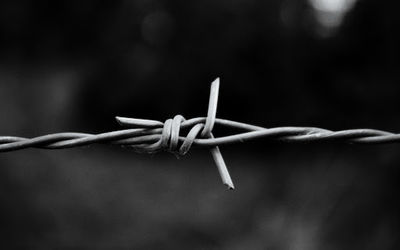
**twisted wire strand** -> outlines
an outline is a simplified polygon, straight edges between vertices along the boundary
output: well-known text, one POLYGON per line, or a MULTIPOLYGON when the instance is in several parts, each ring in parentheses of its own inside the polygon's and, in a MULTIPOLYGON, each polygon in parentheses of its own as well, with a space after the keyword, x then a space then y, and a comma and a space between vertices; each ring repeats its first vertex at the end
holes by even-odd
POLYGON ((97 143, 105 143, 118 145, 129 146, 138 151, 154 153, 166 147, 169 136, 169 131, 175 131, 173 135, 173 143, 168 145, 169 151, 173 152, 180 142, 181 146, 178 152, 181 155, 186 154, 192 146, 211 147, 221 145, 231 144, 253 140, 262 138, 287 142, 306 142, 337 141, 350 143, 371 144, 400 142, 400 134, 384 131, 372 129, 355 129, 336 131, 313 127, 286 127, 266 128, 229 120, 216 118, 214 123, 220 126, 242 130, 244 131, 233 135, 211 138, 197 138, 198 133, 203 129, 206 118, 202 117, 187 120, 179 119, 174 127, 180 129, 178 130, 164 129, 164 124, 169 124, 168 120, 164 123, 158 121, 148 120, 142 120, 141 125, 137 119, 117 117, 117 121, 122 125, 130 127, 143 126, 139 128, 133 128, 97 134, 79 133, 70 132, 68 133, 56 133, 32 138, 28 138, 11 136, 0 136, 0 152, 13 151, 28 148, 60 149, 91 145, 97 143), (187 136, 179 136, 181 130, 191 128, 187 136), (148 125, 143 121, 149 121, 148 125), (161 147, 157 144, 162 144, 161 147))
POLYGON ((219 87, 219 77, 211 85, 211 89, 207 117, 200 117, 187 120, 180 114, 163 122, 152 120, 116 117, 119 124, 129 128, 125 129, 97 134, 79 133, 72 132, 68 133, 55 133, 32 138, 9 136, 0 136, 0 152, 14 151, 29 148, 60 149, 91 145, 96 143, 120 145, 132 148, 137 152, 155 153, 162 150, 171 152, 177 155, 185 155, 192 146, 209 147, 224 185, 227 185, 229 189, 235 189, 223 158, 218 146, 222 145, 248 141, 262 138, 287 142, 299 142, 338 141, 350 143, 360 143, 364 144, 400 142, 400 134, 371 129, 355 129, 336 131, 313 127, 286 127, 266 128, 245 123, 216 118, 219 87), (220 137, 214 137, 212 130, 215 124, 224 127, 231 128, 242 131, 232 135, 220 137), (181 135, 181 131, 186 131, 186 136, 181 135))

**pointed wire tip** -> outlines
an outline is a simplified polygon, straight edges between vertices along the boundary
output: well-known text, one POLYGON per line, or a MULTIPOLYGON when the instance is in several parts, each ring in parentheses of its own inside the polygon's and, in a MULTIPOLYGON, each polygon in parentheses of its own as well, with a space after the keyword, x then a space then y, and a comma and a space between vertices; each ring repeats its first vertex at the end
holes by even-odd
POLYGON ((145 128, 159 127, 163 126, 163 123, 159 121, 144 119, 129 118, 116 116, 115 118, 119 124, 123 126, 138 127, 147 127, 145 128))
POLYGON ((123 125, 123 122, 122 122, 124 118, 124 117, 115 116, 116 121, 121 125, 123 125))
POLYGON ((211 86, 218 85, 219 87, 220 81, 220 77, 217 77, 211 84, 211 86))
POLYGON ((118 116, 115 116, 116 121, 121 125, 125 125, 128 121, 129 123, 130 118, 118 116))
POLYGON ((233 184, 234 183, 227 184, 229 183, 224 183, 224 185, 225 185, 229 188, 226 190, 230 191, 228 190, 235 190, 235 188, 233 184))

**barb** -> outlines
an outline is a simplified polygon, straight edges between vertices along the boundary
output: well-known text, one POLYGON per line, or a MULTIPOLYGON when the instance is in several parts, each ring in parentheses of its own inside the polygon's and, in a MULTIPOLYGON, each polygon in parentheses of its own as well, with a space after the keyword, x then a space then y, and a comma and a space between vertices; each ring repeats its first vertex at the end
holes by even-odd
POLYGON ((28 148, 59 149, 78 147, 97 143, 119 145, 131 148, 137 152, 155 153, 162 150, 171 152, 177 155, 185 155, 192 146, 209 147, 215 161, 223 183, 231 189, 235 189, 218 146, 248 141, 262 138, 287 142, 311 142, 334 141, 363 144, 394 143, 400 142, 400 134, 372 129, 355 129, 336 131, 313 127, 286 127, 266 128, 224 119, 216 118, 219 84, 219 77, 212 84, 207 117, 200 117, 187 120, 179 114, 172 119, 167 119, 164 123, 159 121, 121 117, 115 117, 119 124, 128 128, 121 130, 97 134, 79 133, 57 133, 31 138, 8 136, 0 136, 0 152, 13 151, 28 148), (212 130, 215 124, 219 126, 233 128, 241 131, 236 134, 222 137, 213 137, 212 130), (186 136, 181 136, 181 131, 185 131, 186 136))

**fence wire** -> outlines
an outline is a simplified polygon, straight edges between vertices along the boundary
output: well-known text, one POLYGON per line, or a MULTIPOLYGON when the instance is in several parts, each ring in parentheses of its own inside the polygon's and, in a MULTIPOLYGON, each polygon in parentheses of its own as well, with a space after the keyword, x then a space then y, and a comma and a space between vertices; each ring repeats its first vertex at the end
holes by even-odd
POLYGON ((234 187, 218 146, 244 142, 261 138, 286 142, 312 142, 335 141, 350 143, 366 144, 389 143, 400 142, 400 134, 372 129, 354 129, 335 131, 314 127, 286 127, 266 128, 236 121, 216 118, 219 84, 218 77, 212 84, 209 105, 208 116, 195 118, 186 120, 183 116, 179 115, 164 122, 153 120, 138 119, 121 117, 115 117, 121 125, 130 128, 121 130, 95 134, 68 132, 50 134, 32 138, 9 136, 0 136, 0 152, 14 151, 29 148, 58 149, 70 148, 89 145, 97 143, 119 145, 131 148, 138 152, 155 153, 162 150, 168 151, 178 155, 185 155, 192 146, 206 147, 210 148, 224 184, 233 189, 234 187), (239 130, 236 134, 214 138, 212 131, 215 123, 220 126, 239 130), (181 136, 183 131, 186 136, 181 136))
MULTIPOLYGON (((120 145, 131 147, 137 151, 153 153, 163 149, 169 151, 183 155, 188 152, 192 145, 204 147, 209 147, 244 142, 262 138, 287 142, 299 142, 338 141, 350 143, 369 144, 400 142, 400 134, 396 134, 384 131, 372 129, 355 129, 336 131, 313 127, 286 127, 266 128, 229 120, 216 118, 215 123, 221 126, 242 130, 244 131, 233 135, 211 138, 197 138, 198 131, 194 137, 196 131, 190 130, 187 136, 180 135, 178 139, 181 146, 177 152, 172 151, 175 149, 167 145, 168 139, 161 143, 163 136, 163 123, 159 122, 159 127, 143 125, 143 128, 136 128, 120 130, 96 134, 70 132, 56 133, 46 135, 32 138, 28 138, 11 136, 0 136, 0 152, 14 151, 32 147, 34 148, 55 149, 63 149, 89 145, 97 143, 120 145), (153 144, 159 142, 161 148, 153 144)), ((200 117, 186 120, 179 124, 180 130, 204 127, 205 117, 200 117)), ((126 126, 136 126, 136 119, 130 118, 117 117, 116 119, 122 124, 126 126)), ((159 121, 147 120, 150 122, 157 122, 159 121)))

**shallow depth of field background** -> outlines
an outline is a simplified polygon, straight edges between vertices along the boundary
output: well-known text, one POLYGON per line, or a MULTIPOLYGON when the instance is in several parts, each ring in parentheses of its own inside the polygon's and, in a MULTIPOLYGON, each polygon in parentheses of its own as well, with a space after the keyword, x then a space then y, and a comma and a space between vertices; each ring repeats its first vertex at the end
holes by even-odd
MULTIPOLYGON (((366 127, 400 132, 400 37, 399 32, 400 18, 396 1, 352 0, 232 0, 180 1, 145 0, 114 1, 104 4, 97 1, 7 1, 0 2, 0 134, 32 137, 52 132, 70 131, 99 133, 120 128, 114 120, 114 115, 163 120, 180 113, 187 118, 206 115, 210 83, 217 77, 221 77, 218 117, 269 127, 282 126, 316 126, 334 130, 366 127)), ((399 213, 399 183, 400 145, 286 144, 261 141, 225 146, 221 149, 237 189, 232 192, 225 191, 209 152, 205 149, 192 149, 187 156, 178 160, 172 154, 143 155, 114 146, 101 145, 57 151, 33 149, 0 154, 0 245, 36 249, 57 248, 204 249, 398 249, 399 213)), ((230 132, 217 127, 213 130, 216 136, 230 132)))

